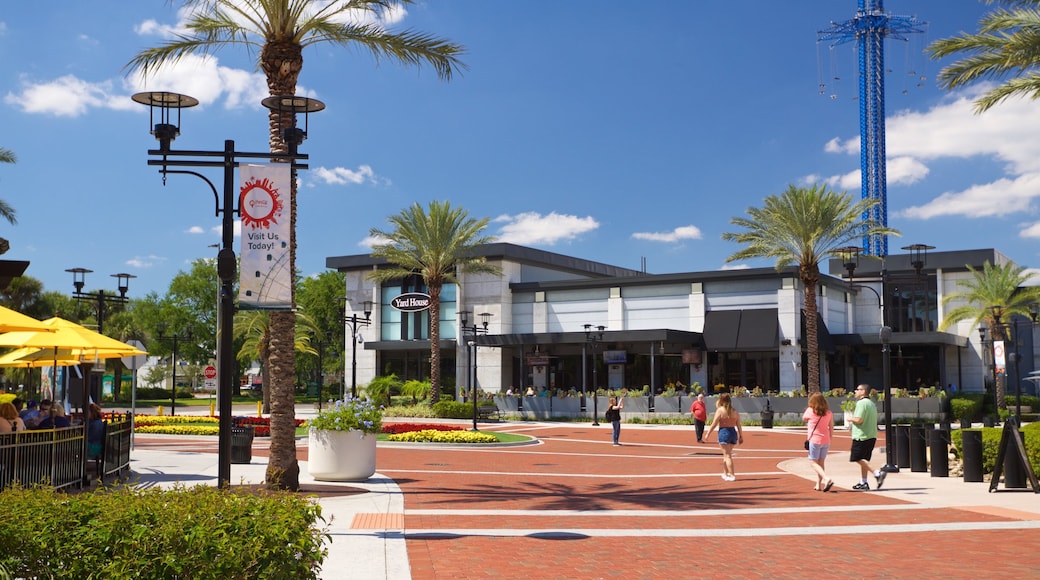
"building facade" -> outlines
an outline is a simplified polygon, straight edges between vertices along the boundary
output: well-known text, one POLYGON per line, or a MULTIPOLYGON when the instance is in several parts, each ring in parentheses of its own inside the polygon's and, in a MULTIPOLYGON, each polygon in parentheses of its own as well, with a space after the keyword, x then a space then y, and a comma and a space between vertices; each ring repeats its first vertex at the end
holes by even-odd
MULTIPOLYGON (((459 397, 471 387, 474 362, 477 388, 487 393, 534 390, 644 389, 651 393, 699 384, 710 391, 721 386, 788 392, 803 388, 807 381, 803 289, 795 267, 653 274, 506 243, 495 243, 480 247, 478 253, 501 270, 501 276, 460 274, 458 284, 445 284, 441 295, 440 328, 443 385, 454 385, 459 397), (487 334, 459 336, 460 312, 469 312, 468 326, 488 320, 487 334)), ((1009 260, 994 249, 928 253, 926 262, 915 264, 910 255, 891 255, 883 261, 861 257, 850 279, 842 259, 825 263, 817 291, 822 390, 865 383, 882 386, 883 326, 890 327, 891 384, 895 389, 934 386, 981 393, 990 382, 995 368, 991 342, 967 321, 939 332, 944 311, 959 304, 943 304, 944 295, 961 290, 957 282, 971 278, 967 265, 980 269, 985 261, 1002 265, 1009 260)), ((426 292, 419 276, 379 286, 367 275, 386 264, 365 254, 327 258, 327 266, 345 274, 348 316, 366 300, 373 301, 372 325, 364 330, 357 361, 358 382, 363 385, 376 376, 394 373, 404 380, 430 378, 429 310, 411 311, 396 309, 394 299, 404 294, 426 292)), ((1034 325, 1027 319, 1015 322, 1018 340, 1007 347, 1020 353, 1018 368, 1007 367, 1009 388, 1035 369, 1034 325)), ((1023 393, 1034 393, 1034 384, 1023 381, 1023 393)))

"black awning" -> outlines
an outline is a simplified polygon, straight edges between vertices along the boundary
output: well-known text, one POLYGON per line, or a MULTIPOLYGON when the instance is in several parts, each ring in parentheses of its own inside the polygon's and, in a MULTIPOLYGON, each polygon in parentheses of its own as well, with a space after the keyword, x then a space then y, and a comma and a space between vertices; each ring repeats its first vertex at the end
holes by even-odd
MULTIPOLYGON (((817 325, 817 347, 820 352, 824 352, 831 353, 836 351, 835 343, 821 315, 817 311, 816 315, 817 325)), ((804 309, 801 313, 801 325, 802 337, 806 336, 806 317, 804 309)))
POLYGON ((736 348, 740 325, 741 311, 737 310, 725 310, 721 311, 706 311, 703 336, 706 349, 710 351, 730 351, 736 348))
POLYGON ((745 310, 741 312, 739 331, 736 346, 737 350, 748 351, 777 350, 778 346, 778 309, 756 309, 754 310, 745 310))

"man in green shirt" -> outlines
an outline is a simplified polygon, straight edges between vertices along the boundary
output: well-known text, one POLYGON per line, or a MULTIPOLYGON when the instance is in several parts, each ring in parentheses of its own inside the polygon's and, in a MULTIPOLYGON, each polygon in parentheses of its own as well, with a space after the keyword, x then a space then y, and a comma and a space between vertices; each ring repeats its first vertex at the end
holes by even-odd
POLYGON ((858 490, 869 490, 868 473, 873 472, 876 482, 876 488, 880 489, 888 473, 879 469, 872 469, 870 463, 877 436, 877 409, 872 400, 868 398, 871 388, 865 384, 859 384, 855 391, 857 402, 850 419, 852 443, 849 461, 859 463, 861 471, 861 481, 851 488, 858 490))

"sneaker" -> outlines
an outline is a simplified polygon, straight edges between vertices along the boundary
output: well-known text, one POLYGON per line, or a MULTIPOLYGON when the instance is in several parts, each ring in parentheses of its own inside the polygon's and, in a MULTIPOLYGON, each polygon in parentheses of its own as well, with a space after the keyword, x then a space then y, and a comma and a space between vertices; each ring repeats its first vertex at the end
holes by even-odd
POLYGON ((724 481, 729 481, 729 476, 726 474, 722 474, 720 478, 724 481))
POLYGON ((851 487, 853 488, 851 489, 858 490, 869 490, 869 484, 866 482, 860 482, 851 487))
POLYGON ((887 475, 887 472, 881 469, 876 476, 875 474, 876 482, 876 489, 880 489, 884 482, 887 475))

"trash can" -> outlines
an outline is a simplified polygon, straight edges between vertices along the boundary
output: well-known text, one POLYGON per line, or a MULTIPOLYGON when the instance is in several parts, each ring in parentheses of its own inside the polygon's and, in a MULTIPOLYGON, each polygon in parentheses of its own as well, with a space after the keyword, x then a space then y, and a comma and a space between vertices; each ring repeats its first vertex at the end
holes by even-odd
POLYGON ((773 429, 774 411, 769 410, 760 412, 761 418, 761 425, 763 429, 773 429))
POLYGON ((254 427, 250 426, 233 426, 231 429, 231 453, 230 462, 234 464, 249 464, 251 461, 251 451, 254 435, 254 427))
POLYGON ((978 430, 961 430, 962 442, 962 450, 963 482, 984 482, 982 459, 983 455, 982 432, 978 430))
MULTIPOLYGON (((910 445, 909 441, 910 433, 910 425, 894 425, 895 445, 895 456, 896 465, 900 468, 910 468, 910 445)), ((886 457, 886 463, 892 460, 886 457)))
POLYGON ((931 458, 930 473, 932 477, 949 477, 949 465, 948 458, 950 438, 949 431, 941 428, 937 429, 933 429, 929 431, 929 446, 931 458))
POLYGON ((928 472, 927 457, 926 431, 923 424, 913 424, 910 428, 910 466, 912 472, 928 472))

